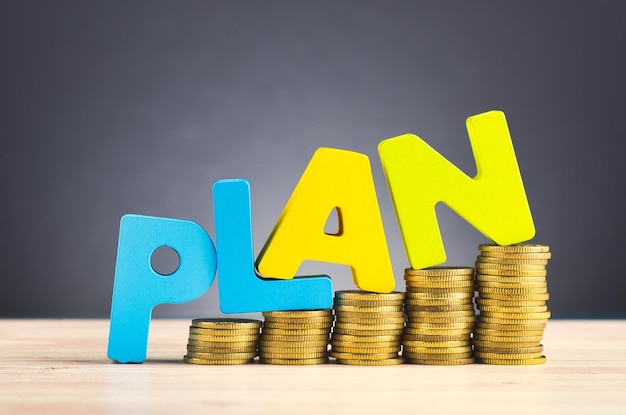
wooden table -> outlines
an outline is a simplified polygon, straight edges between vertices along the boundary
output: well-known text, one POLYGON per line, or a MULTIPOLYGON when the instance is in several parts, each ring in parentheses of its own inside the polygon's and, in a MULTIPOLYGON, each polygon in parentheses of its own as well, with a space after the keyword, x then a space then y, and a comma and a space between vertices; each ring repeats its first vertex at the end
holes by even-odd
POLYGON ((184 364, 181 359, 187 342, 189 320, 153 320, 147 360, 144 364, 115 364, 106 358, 108 320, 0 320, 0 413, 14 414, 31 413, 93 414, 100 413, 160 413, 247 414, 256 413, 300 415, 306 413, 374 413, 378 414, 411 413, 530 414, 543 413, 626 414, 626 321, 553 320, 548 323, 543 342, 548 363, 538 366, 514 367, 477 364, 453 367, 406 365, 391 367, 356 367, 331 364, 303 367, 253 364, 238 366, 203 366, 184 364))

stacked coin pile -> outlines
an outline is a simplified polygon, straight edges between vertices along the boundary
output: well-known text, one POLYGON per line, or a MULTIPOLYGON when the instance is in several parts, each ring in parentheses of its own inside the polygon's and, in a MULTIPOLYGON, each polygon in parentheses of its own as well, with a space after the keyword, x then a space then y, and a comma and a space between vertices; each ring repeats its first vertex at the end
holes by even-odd
POLYGON ((546 279, 546 266, 551 254, 548 246, 527 244, 506 246, 490 245, 486 244, 478 246, 481 252, 476 261, 476 277, 478 296, 476 302, 480 313, 474 335, 474 345, 475 355, 480 363, 504 365, 524 365, 541 364, 545 362, 541 341, 547 321, 550 316, 546 303, 549 297, 546 279))
POLYGON ((263 312, 265 319, 262 330, 259 348, 260 363, 287 365, 314 365, 328 362, 327 352, 330 333, 334 318, 331 308, 320 310, 263 312))
POLYGON ((251 363, 257 354, 257 346, 259 339, 259 330, 262 322, 258 320, 227 318, 208 318, 206 319, 194 319, 190 327, 187 348, 187 353, 184 357, 185 363, 213 365, 230 365, 251 363))
POLYGON ((403 355, 409 363, 432 365, 459 365, 473 363, 471 337, 476 318, 472 300, 474 295, 474 269, 470 267, 435 267, 420 270, 409 268, 405 270, 406 291, 404 308, 407 316, 407 322, 402 341, 403 347, 403 355))
POLYGON ((402 306, 404 293, 396 292, 382 294, 353 290, 355 291, 337 291, 335 295, 334 308, 336 316, 336 320, 331 339, 331 347, 330 356, 336 358, 338 363, 343 364, 370 366, 381 366, 396 365, 404 362, 398 353, 401 349, 401 335, 404 327, 405 319, 402 306))

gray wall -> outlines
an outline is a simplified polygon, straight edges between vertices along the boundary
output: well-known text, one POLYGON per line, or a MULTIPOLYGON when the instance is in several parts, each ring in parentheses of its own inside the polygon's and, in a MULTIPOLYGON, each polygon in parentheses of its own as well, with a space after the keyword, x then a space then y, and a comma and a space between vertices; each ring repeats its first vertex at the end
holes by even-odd
MULTIPOLYGON (((329 146, 357 151, 370 156, 397 281, 402 288, 402 271, 407 263, 377 153, 378 141, 407 132, 418 134, 469 174, 476 172, 465 128, 465 117, 495 108, 506 112, 537 230, 535 242, 550 244, 554 254, 549 266, 550 307, 555 316, 626 315, 624 260, 623 165, 626 56, 626 3, 615 1, 490 1, 454 1, 162 2, 4 1, 0 3, 0 162, 2 203, 0 316, 109 316, 120 217, 128 212, 195 220, 213 236, 211 185, 217 178, 248 177, 252 186, 254 241, 257 254, 316 147, 329 146)), ((484 237, 443 206, 438 209, 450 264, 472 264, 484 237)), ((154 315, 194 317, 219 314, 215 284, 204 297, 189 304, 158 306, 154 315)), ((331 272, 336 290, 353 287, 346 267, 307 263, 302 273, 331 272)))

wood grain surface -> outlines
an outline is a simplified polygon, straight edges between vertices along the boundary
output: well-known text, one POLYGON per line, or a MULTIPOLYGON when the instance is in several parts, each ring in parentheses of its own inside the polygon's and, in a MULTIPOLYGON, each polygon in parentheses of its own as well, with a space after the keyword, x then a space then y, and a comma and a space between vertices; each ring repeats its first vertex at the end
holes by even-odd
POLYGON ((115 364, 106 358, 108 320, 0 320, 0 413, 14 414, 189 413, 218 414, 289 414, 320 413, 379 414, 409 413, 413 414, 448 413, 497 414, 576 413, 626 414, 626 320, 555 320, 548 323, 543 342, 548 360, 545 365, 520 367, 494 366, 477 364, 453 367, 406 365, 391 367, 359 367, 330 364, 306 367, 253 364, 238 366, 201 366, 182 363, 190 320, 156 320, 152 321, 147 362, 140 364, 115 364))

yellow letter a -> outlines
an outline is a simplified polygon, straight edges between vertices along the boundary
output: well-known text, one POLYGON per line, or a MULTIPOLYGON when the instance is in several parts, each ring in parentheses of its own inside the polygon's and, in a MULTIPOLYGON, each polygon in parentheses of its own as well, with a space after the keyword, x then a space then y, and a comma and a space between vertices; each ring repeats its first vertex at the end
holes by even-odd
POLYGON ((487 237, 501 245, 517 243, 531 239, 535 232, 532 218, 504 114, 499 111, 491 111, 467 118, 467 128, 477 167, 477 176, 472 179, 443 157, 418 137, 409 134, 385 140, 378 145, 379 153, 396 213, 411 268, 419 269, 443 263, 447 260, 435 212, 435 204, 443 202, 487 237))
POLYGON ((286 205, 257 260, 258 269, 262 275, 280 279, 292 279, 303 260, 313 260, 341 264, 350 266, 354 283, 362 290, 376 292, 391 292, 395 284, 368 156, 359 153, 329 148, 319 148, 315 153, 286 205), (339 229, 336 234, 328 234, 323 231, 329 214, 335 207, 338 213, 339 229))

